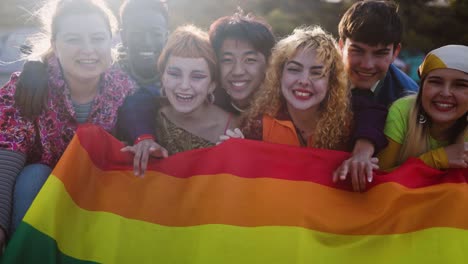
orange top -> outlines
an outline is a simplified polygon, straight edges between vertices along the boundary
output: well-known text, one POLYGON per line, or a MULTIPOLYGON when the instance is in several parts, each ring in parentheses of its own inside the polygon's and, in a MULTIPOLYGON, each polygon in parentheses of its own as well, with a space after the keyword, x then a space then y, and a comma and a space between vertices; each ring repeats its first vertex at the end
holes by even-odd
MULTIPOLYGON (((296 128, 291 120, 279 120, 272 117, 268 115, 263 115, 262 121, 263 125, 262 140, 266 142, 274 143, 291 145, 296 146, 302 146, 301 141, 299 138, 296 128)), ((307 147, 313 147, 313 141, 311 135, 307 140, 307 147)))

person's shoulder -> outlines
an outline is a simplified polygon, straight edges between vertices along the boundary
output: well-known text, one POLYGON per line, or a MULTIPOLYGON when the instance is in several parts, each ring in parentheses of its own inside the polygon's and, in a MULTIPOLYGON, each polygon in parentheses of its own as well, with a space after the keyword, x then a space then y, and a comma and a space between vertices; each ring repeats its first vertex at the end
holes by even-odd
POLYGON ((408 96, 406 96, 398 99, 390 106, 389 113, 394 112, 396 111, 402 113, 409 113, 410 110, 416 99, 416 96, 412 95, 408 96))
POLYGON ((131 93, 135 92, 138 88, 137 84, 130 75, 119 66, 115 64, 109 68, 105 73, 105 88, 107 89, 119 91, 126 93, 131 93))
POLYGON ((7 83, 7 84, 12 83, 16 83, 18 80, 21 72, 17 71, 19 72, 13 72, 10 76, 10 78, 8 82, 7 83))
POLYGON ((418 84, 411 78, 405 73, 398 68, 398 67, 393 64, 391 64, 389 68, 388 74, 390 74, 396 79, 403 90, 404 91, 408 93, 417 92, 419 88, 418 84))
POLYGON ((395 101, 391 106, 388 114, 384 131, 385 135, 401 145, 404 141, 408 125, 409 114, 413 105, 415 101, 415 96, 406 96, 408 97, 403 97, 395 101))
POLYGON ((392 106, 401 107, 407 107, 412 105, 412 103, 414 103, 416 99, 416 96, 409 95, 411 96, 407 96, 397 99, 392 105, 392 106))
POLYGON ((16 86, 19 79, 20 72, 15 72, 11 74, 9 81, 6 82, 0 89, 0 93, 2 96, 9 95, 13 96, 16 90, 16 86))

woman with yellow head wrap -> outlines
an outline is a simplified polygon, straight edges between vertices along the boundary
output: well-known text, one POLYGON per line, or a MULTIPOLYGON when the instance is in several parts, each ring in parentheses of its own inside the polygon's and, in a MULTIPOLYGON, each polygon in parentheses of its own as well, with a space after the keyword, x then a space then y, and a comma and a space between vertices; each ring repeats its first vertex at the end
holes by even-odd
POLYGON ((389 169, 400 165, 410 157, 418 157, 428 165, 438 169, 455 168, 468 168, 468 134, 467 130, 468 92, 468 46, 458 45, 447 45, 430 52, 419 67, 419 73, 421 80, 420 90, 417 95, 409 96, 396 101, 390 108, 385 127, 385 133, 389 140, 389 145, 379 155, 381 169, 389 169))

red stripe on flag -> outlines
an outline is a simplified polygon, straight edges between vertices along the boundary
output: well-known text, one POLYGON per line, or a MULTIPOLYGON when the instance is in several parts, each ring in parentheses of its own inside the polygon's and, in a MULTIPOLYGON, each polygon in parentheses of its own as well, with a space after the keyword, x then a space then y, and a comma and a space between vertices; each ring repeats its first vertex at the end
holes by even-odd
MULTIPOLYGON (((246 178, 272 178, 299 181, 313 182, 330 187, 347 190, 351 190, 351 185, 347 182, 332 183, 332 172, 348 157, 349 153, 330 150, 302 148, 241 139, 232 139, 213 148, 195 150, 174 155, 169 158, 160 160, 152 160, 148 166, 148 170, 155 170, 175 177, 186 178, 197 175, 208 175, 224 173, 246 178)), ((101 128, 93 125, 83 125, 78 129, 77 134, 81 144, 87 151, 94 164, 102 170, 132 170, 133 156, 127 153, 121 153, 122 143, 117 140, 101 128)), ((418 188, 443 183, 467 183, 468 169, 454 169, 447 171, 441 171, 428 167, 418 159, 412 159, 391 173, 377 172, 370 187, 387 182, 395 182, 410 188, 418 188)))

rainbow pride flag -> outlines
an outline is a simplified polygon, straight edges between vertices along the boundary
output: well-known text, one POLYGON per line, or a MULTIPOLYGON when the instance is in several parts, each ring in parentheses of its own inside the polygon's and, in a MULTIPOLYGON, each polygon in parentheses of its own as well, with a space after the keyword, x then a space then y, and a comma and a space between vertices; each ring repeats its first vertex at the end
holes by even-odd
POLYGON ((390 174, 378 174, 366 193, 353 193, 349 183, 332 184, 331 173, 349 154, 335 151, 298 148, 245 140, 230 140, 216 147, 178 154, 163 160, 154 160, 144 178, 134 177, 131 165, 133 157, 119 151, 122 144, 98 127, 82 126, 31 207, 9 244, 2 258, 3 263, 357 263, 468 263, 468 170, 437 171, 428 167, 418 160, 412 160, 390 174))

